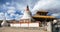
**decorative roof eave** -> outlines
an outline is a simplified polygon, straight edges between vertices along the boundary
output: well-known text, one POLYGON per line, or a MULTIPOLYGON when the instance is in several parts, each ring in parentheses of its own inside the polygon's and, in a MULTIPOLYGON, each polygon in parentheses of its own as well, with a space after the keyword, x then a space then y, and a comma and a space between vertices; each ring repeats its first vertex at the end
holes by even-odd
POLYGON ((56 17, 52 16, 44 16, 38 15, 34 15, 33 18, 51 18, 51 19, 56 17))
POLYGON ((49 13, 47 11, 37 11, 40 12, 46 12, 49 13))

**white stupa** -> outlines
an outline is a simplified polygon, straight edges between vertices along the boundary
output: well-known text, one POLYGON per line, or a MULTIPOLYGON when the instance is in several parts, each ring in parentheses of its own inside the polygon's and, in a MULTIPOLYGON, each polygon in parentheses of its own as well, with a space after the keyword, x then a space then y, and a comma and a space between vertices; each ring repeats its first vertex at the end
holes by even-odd
POLYGON ((2 21, 1 26, 8 26, 8 23, 6 22, 6 18, 7 17, 3 16, 3 23, 2 21))
POLYGON ((29 7, 27 6, 22 17, 21 16, 21 20, 23 20, 23 22, 31 22, 32 17, 30 16, 32 16, 30 10, 29 12, 29 7))

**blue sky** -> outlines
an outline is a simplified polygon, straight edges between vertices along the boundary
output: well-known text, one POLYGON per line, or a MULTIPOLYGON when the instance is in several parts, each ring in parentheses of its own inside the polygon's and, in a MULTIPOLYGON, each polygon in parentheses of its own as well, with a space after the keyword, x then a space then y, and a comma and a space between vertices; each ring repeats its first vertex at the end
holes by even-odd
POLYGON ((21 18, 23 15, 24 10, 28 4, 30 9, 30 10, 32 13, 33 14, 34 14, 38 11, 36 10, 42 10, 42 9, 49 12, 48 16, 49 15, 54 16, 58 18, 60 18, 60 0, 0 0, 0 20, 1 20, 5 17, 3 16, 5 13, 6 20, 17 19, 17 20, 21 18), (35 13, 33 13, 33 12, 34 12, 35 13))

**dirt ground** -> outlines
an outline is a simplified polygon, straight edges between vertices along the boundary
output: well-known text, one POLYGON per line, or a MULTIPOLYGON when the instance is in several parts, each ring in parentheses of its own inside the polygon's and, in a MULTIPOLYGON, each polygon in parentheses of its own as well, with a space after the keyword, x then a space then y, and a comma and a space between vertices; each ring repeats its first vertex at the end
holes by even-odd
POLYGON ((0 27, 0 32, 48 32, 46 31, 41 28, 35 28, 37 27, 33 28, 28 28, 30 27, 26 28, 22 28, 12 27, 0 27))

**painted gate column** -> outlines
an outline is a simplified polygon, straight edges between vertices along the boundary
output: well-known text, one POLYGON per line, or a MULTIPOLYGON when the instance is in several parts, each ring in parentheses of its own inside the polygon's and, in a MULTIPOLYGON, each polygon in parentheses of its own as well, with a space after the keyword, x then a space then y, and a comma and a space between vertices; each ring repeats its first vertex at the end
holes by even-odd
POLYGON ((51 21, 50 21, 48 22, 47 23, 47 30, 48 32, 52 32, 52 28, 51 21))

